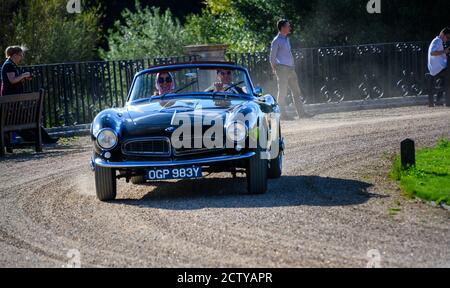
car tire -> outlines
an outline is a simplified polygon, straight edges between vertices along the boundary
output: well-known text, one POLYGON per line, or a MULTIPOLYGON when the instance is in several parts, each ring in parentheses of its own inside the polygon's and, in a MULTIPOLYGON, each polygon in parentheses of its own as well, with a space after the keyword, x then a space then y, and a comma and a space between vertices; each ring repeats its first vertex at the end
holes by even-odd
POLYGON ((146 182, 144 176, 140 175, 141 176, 132 176, 131 179, 131 183, 136 185, 143 184, 146 182))
POLYGON ((255 155, 248 160, 248 166, 246 171, 247 177, 247 188, 248 194, 262 194, 266 193, 267 189, 267 185, 268 161, 267 159, 262 159, 261 154, 259 150, 257 150, 255 155))
POLYGON ((116 171, 113 169, 96 166, 95 169, 95 178, 96 192, 97 198, 101 201, 108 201, 116 199, 116 171))

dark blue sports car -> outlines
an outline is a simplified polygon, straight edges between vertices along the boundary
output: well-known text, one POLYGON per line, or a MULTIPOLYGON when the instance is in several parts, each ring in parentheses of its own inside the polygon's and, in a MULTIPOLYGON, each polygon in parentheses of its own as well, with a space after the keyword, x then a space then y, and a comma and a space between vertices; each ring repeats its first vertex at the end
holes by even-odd
POLYGON ((279 106, 271 95, 262 96, 262 90, 254 87, 248 72, 245 68, 226 62, 197 62, 174 64, 155 67, 136 73, 124 108, 107 109, 98 114, 91 125, 91 133, 94 149, 91 161, 91 166, 95 173, 96 192, 99 199, 103 201, 113 200, 116 196, 116 180, 122 178, 135 184, 170 179, 195 179, 203 177, 204 173, 229 172, 234 176, 238 173, 246 173, 249 194, 259 194, 267 192, 267 178, 277 178, 281 176, 284 145, 281 135, 279 106))

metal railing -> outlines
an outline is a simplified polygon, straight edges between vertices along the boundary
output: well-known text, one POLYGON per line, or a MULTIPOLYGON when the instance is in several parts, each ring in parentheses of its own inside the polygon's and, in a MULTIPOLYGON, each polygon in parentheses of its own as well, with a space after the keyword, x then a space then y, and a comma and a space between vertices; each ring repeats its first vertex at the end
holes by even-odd
MULTIPOLYGON (((390 97, 421 95, 424 91, 428 43, 424 42, 412 42, 410 43, 393 43, 360 45, 340 47, 308 48, 293 50, 294 57, 296 61, 296 69, 305 103, 339 102, 351 100, 374 99, 390 97)), ((268 51, 260 53, 228 53, 226 56, 228 61, 233 61, 248 68, 255 84, 262 87, 264 91, 276 95, 277 91, 276 80, 271 70, 268 51)))
POLYGON ((37 91, 42 87, 46 92, 43 113, 44 127, 74 126, 73 125, 90 123, 98 112, 106 108, 122 106, 125 102, 135 73, 151 66, 196 60, 197 56, 181 56, 175 57, 134 60, 108 61, 97 61, 43 65, 27 66, 21 67, 22 72, 27 71, 32 73, 33 80, 26 83, 25 92, 37 91))
MULTIPOLYGON (((296 68, 304 100, 308 103, 322 103, 404 96, 420 95, 424 93, 428 42, 414 42, 412 43, 393 43, 360 45, 340 47, 310 48, 297 49, 293 51, 296 62, 296 68)), ((44 127, 67 126, 90 123, 97 113, 108 107, 120 107, 125 103, 134 73, 154 65, 200 60, 197 56, 176 57, 137 60, 84 62, 21 67, 22 71, 32 72, 33 80, 26 83, 27 92, 36 91, 43 87, 46 91, 44 107, 44 127)), ((265 92, 276 95, 277 89, 276 80, 270 68, 268 51, 258 53, 227 53, 225 58, 249 69, 255 85, 263 88, 265 92)))

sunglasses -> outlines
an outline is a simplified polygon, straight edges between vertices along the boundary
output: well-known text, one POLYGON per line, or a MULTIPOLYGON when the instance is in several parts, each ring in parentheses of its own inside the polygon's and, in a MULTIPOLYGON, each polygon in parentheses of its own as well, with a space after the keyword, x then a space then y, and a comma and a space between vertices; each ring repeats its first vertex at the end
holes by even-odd
POLYGON ((169 76, 165 77, 164 79, 164 77, 160 77, 158 78, 158 82, 159 84, 168 83, 172 83, 172 78, 169 76))
POLYGON ((226 75, 230 75, 233 73, 230 71, 223 71, 219 72, 219 73, 224 76, 226 75))

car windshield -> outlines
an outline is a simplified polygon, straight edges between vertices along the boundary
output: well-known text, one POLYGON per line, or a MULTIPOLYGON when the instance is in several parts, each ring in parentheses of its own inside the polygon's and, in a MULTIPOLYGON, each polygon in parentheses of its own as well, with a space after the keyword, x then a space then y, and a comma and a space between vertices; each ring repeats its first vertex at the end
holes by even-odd
POLYGON ((138 103, 146 100, 157 99, 162 97, 195 96, 209 96, 252 97, 252 88, 246 72, 242 69, 227 66, 221 67, 198 67, 194 66, 187 68, 185 67, 178 69, 171 68, 167 70, 163 68, 144 73, 137 76, 131 91, 129 101, 131 103, 138 103))

